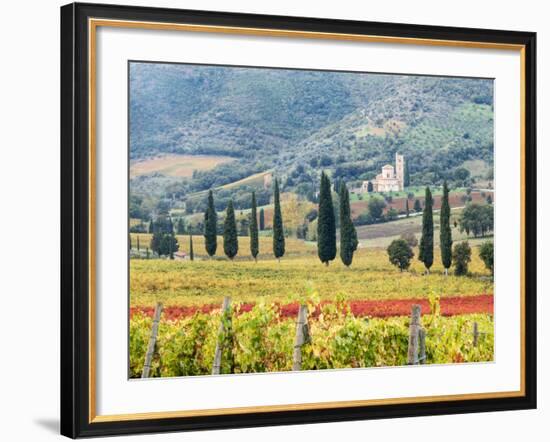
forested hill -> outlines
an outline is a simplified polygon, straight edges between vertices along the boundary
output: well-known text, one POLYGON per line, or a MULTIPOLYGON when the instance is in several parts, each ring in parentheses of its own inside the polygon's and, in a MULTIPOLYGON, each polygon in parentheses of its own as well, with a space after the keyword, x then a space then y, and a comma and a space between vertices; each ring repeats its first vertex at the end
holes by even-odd
MULTIPOLYGON (((147 158, 162 153, 217 155, 233 157, 237 160, 194 175, 192 182, 179 186, 177 193, 181 195, 224 184, 267 169, 274 169, 289 189, 312 181, 322 168, 348 181, 372 177, 384 163, 392 162, 396 150, 406 155, 413 184, 436 184, 468 160, 483 160, 489 166, 493 161, 493 80, 253 68, 237 68, 193 65, 130 63, 130 155, 132 160, 147 158)), ((143 177, 140 182, 132 184, 134 191, 143 190, 148 182, 143 177)))

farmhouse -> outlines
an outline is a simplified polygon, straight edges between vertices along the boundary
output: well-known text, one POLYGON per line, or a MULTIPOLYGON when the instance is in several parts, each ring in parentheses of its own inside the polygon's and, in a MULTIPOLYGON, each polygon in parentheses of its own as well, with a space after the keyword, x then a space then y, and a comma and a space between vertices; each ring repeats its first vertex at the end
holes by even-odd
POLYGON ((396 166, 388 164, 382 167, 381 173, 376 176, 376 178, 370 181, 363 181, 361 188, 361 192, 368 192, 369 182, 372 183, 372 190, 375 192, 402 191, 404 188, 404 156, 396 153, 395 158, 396 166))

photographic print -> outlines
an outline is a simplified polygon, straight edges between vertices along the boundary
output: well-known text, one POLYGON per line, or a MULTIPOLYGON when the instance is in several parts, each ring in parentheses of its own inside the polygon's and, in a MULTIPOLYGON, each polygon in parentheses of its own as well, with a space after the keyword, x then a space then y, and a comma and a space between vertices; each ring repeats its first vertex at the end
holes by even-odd
POLYGON ((493 214, 495 204, 493 79, 291 69, 128 61, 129 150, 129 378, 165 377, 381 367, 492 362, 494 357, 493 214))
POLYGON ((61 7, 61 433, 70 437, 233 428, 465 413, 536 408, 536 189, 536 34, 528 32, 274 16, 111 5, 73 4, 61 7))

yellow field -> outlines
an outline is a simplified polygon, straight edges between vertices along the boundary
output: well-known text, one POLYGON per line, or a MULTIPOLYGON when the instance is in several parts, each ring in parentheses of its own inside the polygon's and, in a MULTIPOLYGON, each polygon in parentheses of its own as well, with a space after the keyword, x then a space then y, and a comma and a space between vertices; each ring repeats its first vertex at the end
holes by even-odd
POLYGON ((149 174, 156 172, 169 176, 184 177, 191 177, 194 170, 208 170, 212 169, 218 165, 226 163, 234 160, 233 158, 225 156, 195 155, 185 155, 169 154, 146 160, 133 162, 130 167, 130 177, 133 178, 137 176, 149 174))
MULTIPOLYGON (((290 250, 307 250, 306 254, 297 252, 284 257, 279 264, 276 260, 267 256, 256 263, 244 259, 249 250, 240 246, 239 252, 243 258, 239 261, 201 259, 193 261, 185 260, 133 259, 130 263, 131 305, 154 305, 158 300, 167 305, 185 305, 211 303, 221 303, 224 296, 231 296, 235 302, 291 301, 315 292, 321 300, 332 299, 339 293, 350 299, 426 298, 434 292, 443 296, 472 295, 484 293, 493 293, 493 285, 488 272, 479 258, 477 248, 473 248, 473 256, 469 268, 472 276, 466 277, 444 276, 438 250, 429 276, 423 275, 423 264, 416 259, 417 251, 410 271, 401 273, 389 263, 385 249, 363 248, 356 252, 353 264, 348 270, 337 257, 327 268, 318 260, 315 249, 299 241, 288 241, 290 250)), ((197 252, 203 245, 197 236, 194 247, 197 252)), ((262 247, 272 239, 262 238, 262 247)), ((217 253, 223 253, 222 247, 217 253)))

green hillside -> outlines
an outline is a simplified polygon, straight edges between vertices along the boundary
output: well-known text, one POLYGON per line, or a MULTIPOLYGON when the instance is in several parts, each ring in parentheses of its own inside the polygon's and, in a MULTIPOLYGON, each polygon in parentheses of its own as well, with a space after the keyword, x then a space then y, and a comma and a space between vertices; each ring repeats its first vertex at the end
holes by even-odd
MULTIPOLYGON (((384 163, 392 162, 397 150, 407 157, 412 185, 439 184, 445 179, 453 180, 457 170, 474 163, 488 171, 493 163, 493 80, 298 70, 142 63, 130 63, 130 156, 133 162, 168 153, 187 155, 222 155, 236 159, 207 170, 197 170, 188 178, 167 177, 157 172, 131 180, 131 193, 144 199, 149 210, 164 200, 164 206, 185 206, 186 196, 212 188, 227 189, 227 185, 271 169, 280 178, 284 191, 294 191, 311 199, 315 192, 320 171, 327 170, 332 176, 353 184, 373 177, 384 163)), ((233 188, 249 191, 251 183, 233 188)))

